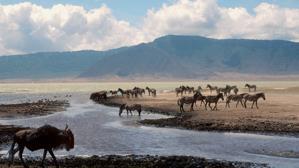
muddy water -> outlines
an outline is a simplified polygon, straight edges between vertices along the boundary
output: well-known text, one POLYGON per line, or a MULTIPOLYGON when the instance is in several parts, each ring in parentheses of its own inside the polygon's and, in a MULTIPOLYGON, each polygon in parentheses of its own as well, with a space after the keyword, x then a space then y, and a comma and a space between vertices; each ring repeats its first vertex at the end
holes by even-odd
MULTIPOLYGON (((14 124, 32 127, 38 127, 44 124, 51 124, 63 129, 66 123, 67 123, 74 133, 75 137, 75 149, 69 152, 61 151, 56 151, 57 155, 94 155, 117 154, 123 155, 128 154, 172 155, 191 155, 209 158, 236 161, 247 161, 261 163, 267 163, 274 167, 298 167, 299 163, 299 159, 290 157, 297 157, 299 154, 299 138, 283 136, 271 136, 251 134, 233 133, 200 132, 166 128, 159 128, 142 126, 135 123, 140 119, 161 118, 165 116, 144 112, 141 117, 124 115, 123 117, 118 117, 118 109, 95 104, 88 100, 88 94, 79 93, 81 94, 75 94, 70 98, 71 107, 65 112, 40 117, 15 119, 4 119, 0 120, 0 124, 14 124), (280 155, 284 157, 278 157, 273 155, 280 155)), ((37 99, 47 96, 45 95, 37 94, 30 95, 26 94, 26 99, 37 99)), ((24 100, 21 94, 9 97, 7 94, 7 99, 18 101, 18 98, 24 100)), ((42 154, 39 152, 32 153, 26 150, 25 154, 33 156, 42 154)), ((56 97, 63 98, 64 93, 56 97)), ((8 146, 5 151, 0 151, 3 153, 7 152, 8 146)), ((54 95, 47 95, 50 97, 54 95)))

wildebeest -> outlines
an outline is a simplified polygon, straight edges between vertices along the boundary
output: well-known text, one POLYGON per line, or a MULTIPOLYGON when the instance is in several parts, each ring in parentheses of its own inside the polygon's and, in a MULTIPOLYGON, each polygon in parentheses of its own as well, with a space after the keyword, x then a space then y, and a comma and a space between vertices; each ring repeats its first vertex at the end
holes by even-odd
POLYGON ((120 107, 119 111, 119 115, 120 117, 122 113, 125 108, 127 112, 127 116, 128 115, 130 111, 131 116, 132 115, 132 111, 137 111, 139 116, 141 115, 142 108, 140 104, 126 105, 128 104, 122 104, 120 107))
POLYGON ((59 166, 57 162, 56 158, 53 152, 53 150, 65 148, 68 151, 74 148, 74 136, 72 132, 68 127, 68 126, 63 130, 61 130, 49 125, 45 125, 41 127, 36 129, 36 128, 29 129, 18 131, 14 136, 12 145, 9 151, 9 157, 10 161, 9 165, 13 163, 13 161, 15 153, 19 152, 19 156, 22 163, 25 168, 29 168, 24 161, 22 155, 25 147, 31 151, 35 151, 37 150, 44 149, 43 157, 42 162, 42 167, 48 151, 52 157, 56 167, 58 168, 59 166), (16 143, 18 148, 14 148, 16 143))
POLYGON ((243 100, 244 96, 248 94, 249 93, 241 93, 243 94, 235 95, 229 95, 226 100, 226 107, 230 107, 230 102, 233 101, 237 102, 236 105, 236 109, 238 105, 240 102, 243 108, 244 107, 243 102, 243 100))
POLYGON ((257 102, 259 98, 264 98, 262 99, 266 100, 265 95, 264 93, 256 93, 258 94, 250 95, 249 94, 244 96, 244 101, 245 99, 244 104, 245 108, 247 108, 247 104, 246 106, 247 101, 249 101, 253 102, 251 106, 252 109, 255 102, 257 110, 258 108, 257 102))
POLYGON ((177 100, 177 103, 180 108, 181 113, 182 112, 185 112, 184 107, 183 109, 184 105, 185 104, 191 104, 190 111, 193 111, 194 110, 193 107, 196 102, 197 101, 199 96, 202 96, 200 92, 196 92, 192 97, 183 97, 177 100))
POLYGON ((151 88, 147 87, 146 86, 146 90, 148 91, 149 96, 152 95, 154 97, 156 97, 156 89, 151 88))
POLYGON ((96 92, 91 94, 90 99, 95 101, 106 100, 107 98, 107 91, 99 91, 101 92, 96 92))
POLYGON ((257 87, 256 86, 256 85, 245 84, 245 89, 247 87, 250 93, 253 88, 254 93, 255 92, 257 87))
POLYGON ((209 88, 211 94, 214 89, 215 91, 219 88, 216 86, 212 86, 209 84, 207 84, 206 88, 209 88))
POLYGON ((214 96, 206 96, 205 103, 205 108, 207 111, 207 105, 209 105, 210 109, 213 110, 218 110, 217 107, 218 102, 220 98, 223 100, 224 100, 223 93, 219 93, 218 95, 214 96), (213 109, 210 104, 212 103, 215 103, 215 105, 213 109))

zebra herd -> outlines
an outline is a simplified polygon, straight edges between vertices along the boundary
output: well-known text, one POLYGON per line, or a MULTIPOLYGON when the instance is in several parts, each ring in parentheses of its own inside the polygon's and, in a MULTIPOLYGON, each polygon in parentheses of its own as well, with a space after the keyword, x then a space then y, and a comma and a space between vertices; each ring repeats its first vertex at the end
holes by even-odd
POLYGON ((120 93, 122 97, 123 96, 126 96, 128 98, 135 98, 142 97, 146 92, 147 91, 149 96, 157 97, 156 96, 156 89, 151 88, 147 87, 145 89, 137 87, 132 88, 134 89, 129 89, 123 90, 125 89, 118 88, 118 90, 110 90, 109 93, 113 96, 119 95, 117 94, 120 93))
POLYGON ((211 94, 214 90, 218 93, 216 94, 218 94, 222 92, 224 95, 224 96, 228 96, 226 95, 231 94, 231 91, 235 92, 233 93, 236 94, 239 92, 239 88, 238 90, 237 86, 233 85, 235 86, 226 85, 226 87, 220 88, 222 87, 212 86, 209 84, 208 83, 207 87, 210 91, 211 94))
POLYGON ((186 86, 183 85, 175 89, 177 97, 179 93, 180 95, 181 93, 181 97, 183 94, 190 93, 188 94, 193 93, 195 92, 195 91, 200 91, 203 89, 199 86, 197 89, 197 90, 194 89, 194 87, 186 86))
MULTIPOLYGON (((216 91, 216 95, 203 95, 202 92, 203 90, 201 86, 199 86, 196 88, 188 86, 180 86, 174 89, 177 97, 180 95, 182 97, 177 100, 177 104, 179 107, 181 112, 184 112, 184 104, 191 105, 190 111, 193 111, 197 101, 201 102, 200 107, 203 103, 206 111, 208 107, 212 110, 218 110, 217 105, 220 99, 224 102, 224 97, 226 97, 226 103, 225 107, 230 108, 230 102, 236 102, 236 108, 240 103, 242 107, 247 108, 247 102, 252 102, 251 109, 255 105, 258 110, 258 106, 257 101, 261 98, 265 100, 265 93, 258 93, 254 94, 244 93, 238 94, 239 90, 237 86, 226 85, 225 87, 219 87, 208 84, 206 88, 210 90, 210 94, 216 91), (182 96, 185 94, 193 94, 193 96, 182 96), (211 104, 215 104, 212 108, 211 104)), ((112 96, 120 95, 124 97, 125 96, 128 98, 136 98, 141 97, 146 94, 146 90, 149 96, 156 97, 157 93, 156 89, 147 87, 145 89, 138 87, 134 87, 133 89, 129 89, 125 90, 120 88, 117 90, 110 90, 109 92, 105 91, 96 92, 91 94, 90 99, 95 101, 99 101, 106 100, 109 93, 112 96)), ((247 87, 249 92, 256 91, 256 85, 252 85, 246 84, 245 87, 246 89, 247 87)), ((127 111, 131 111, 129 106, 124 106, 122 110, 127 109, 127 111)))
MULTIPOLYGON (((257 110, 258 108, 257 101, 261 98, 265 100, 266 99, 264 93, 258 93, 254 94, 244 93, 238 94, 239 90, 237 86, 233 86, 227 85, 223 88, 215 86, 209 84, 206 86, 210 91, 211 94, 214 90, 216 93, 216 95, 208 95, 206 96, 202 95, 201 91, 202 91, 201 87, 199 86, 197 90, 193 90, 187 93, 195 93, 194 94, 193 96, 184 96, 178 99, 177 103, 179 107, 181 112, 185 112, 184 107, 185 104, 191 104, 190 111, 193 111, 194 105, 196 105, 196 101, 201 101, 201 105, 204 103, 206 111, 208 106, 211 110, 218 110, 217 105, 220 99, 224 100, 224 96, 226 96, 226 108, 230 108, 230 102, 234 101, 235 103, 236 101, 236 108, 241 103, 242 107, 247 108, 247 102, 252 102, 251 107, 252 109, 255 103, 257 110), (215 104, 213 108, 211 104, 215 104), (233 92, 233 94, 230 93, 233 92)), ((192 88, 194 87, 184 86, 185 87, 179 86, 181 87, 175 88, 176 95, 178 96, 179 94, 184 95, 182 94, 188 92, 182 89, 185 88, 192 88)), ((246 84, 245 87, 249 88, 249 92, 254 91, 256 91, 256 85, 252 85, 246 84)))
POLYGON ((147 91, 150 97, 151 96, 156 97, 156 93, 157 93, 156 89, 151 88, 147 87, 145 89, 137 87, 132 88, 134 89, 127 89, 127 90, 119 88, 117 90, 103 91, 95 92, 90 95, 90 99, 95 101, 98 102, 104 101, 107 100, 108 96, 114 96, 121 95, 122 97, 126 96, 128 98, 135 98, 142 97, 146 92, 147 91))

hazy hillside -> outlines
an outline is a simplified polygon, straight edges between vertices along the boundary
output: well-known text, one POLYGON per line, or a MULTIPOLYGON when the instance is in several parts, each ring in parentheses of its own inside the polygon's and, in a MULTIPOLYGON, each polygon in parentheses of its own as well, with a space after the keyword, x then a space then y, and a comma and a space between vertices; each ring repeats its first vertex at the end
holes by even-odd
POLYGON ((65 52, 55 52, 39 53, 20 55, 8 56, 4 56, 0 57, 0 79, 35 79, 68 78, 72 78, 76 77, 95 63, 105 56, 119 52, 116 50, 111 50, 106 52, 96 51, 87 51, 65 52))
POLYGON ((157 39, 150 43, 142 44, 128 48, 124 51, 103 59, 99 61, 85 72, 80 75, 80 77, 91 78, 112 75, 117 75, 122 77, 138 75, 151 76, 168 76, 178 78, 207 78, 214 75, 214 72, 232 72, 256 74, 274 75, 279 74, 283 75, 288 74, 298 74, 299 70, 299 44, 291 42, 275 40, 271 41, 261 40, 218 40, 195 36, 166 36, 157 39))
POLYGON ((201 79, 207 79, 223 72, 234 73, 240 73, 258 75, 295 75, 299 74, 299 43, 276 40, 240 40, 236 39, 224 40, 211 39, 197 36, 175 36, 171 35, 159 38, 150 43, 142 44, 135 46, 122 48, 106 51, 88 51, 66 52, 52 52, 0 57, 0 79, 50 79, 79 78, 102 79, 109 77, 119 77, 124 78, 145 77, 178 78, 201 79))
POLYGON ((184 61, 182 62, 177 58, 171 55, 163 50, 148 44, 142 44, 137 46, 130 48, 124 51, 102 59, 93 66, 86 72, 82 73, 80 77, 96 77, 114 75, 121 77, 125 77, 135 75, 140 76, 144 75, 151 76, 160 75, 158 76, 173 77, 183 77, 181 76, 191 77, 199 73, 194 71, 185 65, 184 61))
POLYGON ((183 36, 167 36, 156 40, 152 43, 158 48, 161 48, 168 53, 184 60, 188 60, 189 63, 198 67, 205 67, 211 69, 214 71, 231 71, 249 73, 276 74, 279 73, 283 74, 299 73, 299 43, 295 43, 286 41, 272 40, 273 41, 259 40, 221 40, 209 39, 201 37, 183 36))

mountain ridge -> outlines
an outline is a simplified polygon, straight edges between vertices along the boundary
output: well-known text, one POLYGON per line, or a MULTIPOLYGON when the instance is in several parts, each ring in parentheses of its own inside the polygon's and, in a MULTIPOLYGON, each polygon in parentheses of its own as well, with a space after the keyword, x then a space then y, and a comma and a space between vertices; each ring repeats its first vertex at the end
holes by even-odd
MULTIPOLYGON (((220 40, 202 37, 200 36, 181 36, 169 35, 157 39, 152 42, 141 45, 154 48, 153 59, 154 60, 162 55, 170 55, 171 59, 184 67, 184 73, 180 71, 174 66, 172 66, 173 71, 167 72, 171 77, 182 78, 208 78, 220 72, 227 72, 263 75, 281 75, 298 74, 299 70, 299 44, 292 42, 280 40, 250 40, 244 39, 240 40, 236 39, 224 39, 220 40), (161 52, 156 52, 160 50, 161 52)), ((108 69, 106 72, 101 66, 104 60, 101 60, 86 72, 82 73, 79 77, 99 77, 109 74, 108 69)), ((123 59, 122 64, 133 62, 132 59, 136 57, 134 53, 130 55, 126 54, 126 59, 123 59)), ((124 67, 121 69, 131 76, 138 74, 134 68, 130 71, 129 71, 124 67)), ((104 61, 108 62, 114 59, 125 56, 119 53, 108 58, 104 61)), ((159 68, 152 68, 151 73, 146 73, 143 75, 157 74, 160 72, 159 68)), ((134 59, 134 64, 145 64, 146 62, 141 59, 134 59)), ((133 50, 140 45, 128 48, 127 52, 133 50)), ((153 51, 147 48, 147 51, 143 51, 143 53, 150 53, 153 51)), ((145 70, 141 68, 138 70, 142 72, 145 70)), ((131 65, 128 67, 132 67, 135 65, 131 65)), ((160 73, 163 77, 164 73, 160 73)), ((148 65, 150 63, 147 59, 148 65)))
POLYGON ((240 39, 215 39, 198 36, 192 36, 168 35, 156 39, 148 43, 143 43, 133 46, 120 48, 104 51, 95 51, 91 50, 66 52, 50 52, 29 54, 12 56, 4 56, 0 57, 0 79, 53 79, 57 78, 90 79, 98 79, 103 80, 110 77, 123 78, 154 77, 176 79, 207 79, 221 77, 221 74, 233 74, 237 73, 242 74, 273 76, 278 75, 295 75, 299 74, 299 43, 282 40, 262 40, 240 39))

